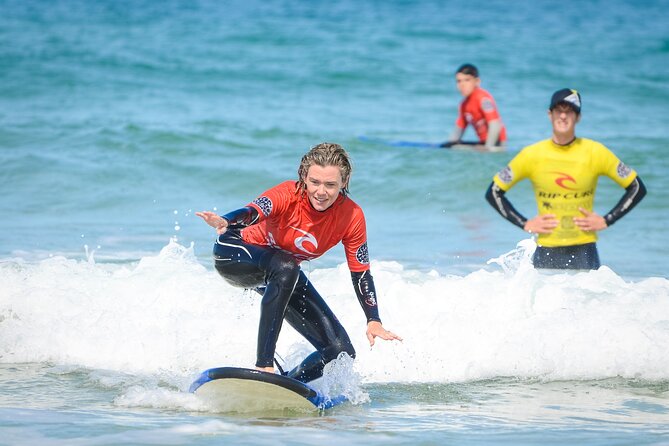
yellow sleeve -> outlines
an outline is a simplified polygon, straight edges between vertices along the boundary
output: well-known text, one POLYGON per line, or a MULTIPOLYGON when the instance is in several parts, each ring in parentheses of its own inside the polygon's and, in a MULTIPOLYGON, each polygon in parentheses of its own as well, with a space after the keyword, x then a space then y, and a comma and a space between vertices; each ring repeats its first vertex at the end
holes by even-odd
POLYGON ((530 146, 523 149, 501 170, 494 176, 493 180, 498 187, 504 191, 508 191, 512 187, 518 182, 528 176, 530 171, 529 167, 532 165, 531 158, 531 153, 530 146))
POLYGON ((637 176, 636 171, 626 165, 614 154, 610 150, 600 143, 596 143, 593 152, 593 162, 595 163, 595 167, 600 175, 604 175, 610 178, 623 188, 627 188, 637 176))

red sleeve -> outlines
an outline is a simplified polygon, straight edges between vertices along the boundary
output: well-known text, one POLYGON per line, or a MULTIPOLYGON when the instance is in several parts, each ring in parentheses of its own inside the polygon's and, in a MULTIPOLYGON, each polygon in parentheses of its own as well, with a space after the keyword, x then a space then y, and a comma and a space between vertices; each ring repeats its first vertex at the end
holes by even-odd
POLYGON ((491 95, 487 94, 483 94, 479 101, 479 107, 482 112, 486 122, 488 122, 501 119, 494 100, 491 95))
POLYGON ((362 272, 370 269, 369 262, 369 256, 367 244, 366 224, 364 215, 361 208, 356 206, 354 209, 352 220, 342 241, 345 251, 347 261, 350 271, 355 272, 362 272))
POLYGON ((266 191, 257 198, 247 205, 254 208, 259 212, 258 222, 265 220, 271 215, 279 215, 289 209, 291 203, 295 198, 296 185, 294 181, 286 181, 266 191))

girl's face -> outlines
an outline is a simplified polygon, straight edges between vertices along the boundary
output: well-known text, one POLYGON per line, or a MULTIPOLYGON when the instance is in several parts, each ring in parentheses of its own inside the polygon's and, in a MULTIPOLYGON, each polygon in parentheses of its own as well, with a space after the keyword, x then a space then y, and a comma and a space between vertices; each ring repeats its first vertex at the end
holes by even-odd
POLYGON ((324 166, 313 165, 309 167, 305 180, 307 196, 312 207, 318 211, 324 211, 333 205, 338 197, 341 190, 345 185, 342 178, 340 170, 337 166, 324 166))

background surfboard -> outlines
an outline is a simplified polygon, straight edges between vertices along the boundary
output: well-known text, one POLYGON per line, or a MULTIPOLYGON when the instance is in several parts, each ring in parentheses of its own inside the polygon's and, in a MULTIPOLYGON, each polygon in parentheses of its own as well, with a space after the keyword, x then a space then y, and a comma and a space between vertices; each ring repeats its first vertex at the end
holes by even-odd
POLYGON ((362 135, 357 138, 361 141, 374 144, 378 144, 393 147, 419 148, 424 149, 432 149, 455 150, 463 151, 486 152, 502 152, 506 151, 505 146, 497 146, 493 148, 489 148, 476 142, 464 142, 447 147, 441 147, 441 143, 436 143, 420 141, 402 140, 393 140, 362 135))

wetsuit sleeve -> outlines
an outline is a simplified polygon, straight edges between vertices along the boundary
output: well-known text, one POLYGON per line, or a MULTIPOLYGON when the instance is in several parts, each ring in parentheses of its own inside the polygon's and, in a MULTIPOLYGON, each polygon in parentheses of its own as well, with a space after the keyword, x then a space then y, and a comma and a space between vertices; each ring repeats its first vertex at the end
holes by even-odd
POLYGON ((526 217, 519 213, 505 196, 505 191, 503 190, 493 181, 490 185, 485 195, 486 199, 497 212, 513 224, 523 229, 527 221, 526 217))
POLYGON ((607 226, 610 226, 625 215, 641 201, 646 194, 646 188, 644 184, 638 176, 636 176, 630 185, 626 188, 626 192, 617 204, 604 216, 607 226))
POLYGON ((356 295, 364 312, 368 322, 373 321, 381 322, 378 309, 375 288, 372 275, 368 269, 367 271, 357 272, 351 272, 351 276, 356 295))
POLYGON ((257 223, 259 216, 258 212, 255 208, 248 206, 227 213, 221 217, 227 220, 230 227, 245 227, 257 223))
POLYGON ((518 182, 527 177, 527 166, 531 164, 531 158, 528 154, 528 150, 524 149, 510 161, 508 165, 496 174, 485 195, 486 199, 497 212, 513 224, 523 229, 528 219, 517 211, 505 196, 505 192, 518 182))

